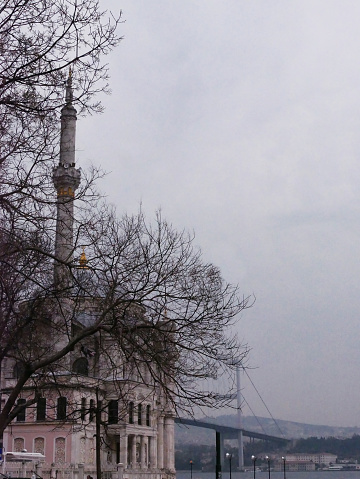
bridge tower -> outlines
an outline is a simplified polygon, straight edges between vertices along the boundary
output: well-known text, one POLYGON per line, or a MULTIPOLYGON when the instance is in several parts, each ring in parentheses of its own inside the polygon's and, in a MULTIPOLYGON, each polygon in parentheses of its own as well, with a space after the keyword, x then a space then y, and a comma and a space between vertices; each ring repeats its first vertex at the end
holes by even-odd
POLYGON ((244 471, 244 464, 243 443, 242 420, 242 405, 241 382, 241 373, 242 367, 240 363, 236 369, 236 373, 237 395, 237 415, 239 432, 238 433, 238 467, 240 471, 244 471))

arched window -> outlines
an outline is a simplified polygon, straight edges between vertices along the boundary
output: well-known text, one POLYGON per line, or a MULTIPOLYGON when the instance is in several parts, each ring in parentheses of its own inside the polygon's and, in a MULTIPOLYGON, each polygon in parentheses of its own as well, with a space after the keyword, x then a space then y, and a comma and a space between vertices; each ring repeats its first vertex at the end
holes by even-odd
POLYGON ((45 439, 41 437, 37 437, 34 441, 34 452, 44 454, 45 448, 45 439))
POLYGON ((14 440, 14 444, 13 448, 14 452, 20 452, 24 449, 25 445, 24 440, 23 438, 15 438, 14 440))
POLYGON ((62 465, 66 464, 65 463, 66 452, 65 447, 65 438, 61 437, 59 437, 55 439, 55 464, 62 465))
POLYGON ((118 422, 118 401, 116 400, 110 400, 108 406, 108 423, 111 424, 117 424, 118 422))
POLYGON ((65 420, 67 415, 67 398, 65 397, 59 397, 57 401, 57 417, 56 415, 57 420, 65 420))
MULTIPOLYGON (((23 407, 18 413, 16 417, 16 421, 19 422, 24 422, 26 418, 26 407, 23 407)), ((19 406, 23 406, 26 402, 26 400, 24 399, 18 399, 17 404, 19 406)))
POLYGON ((142 423, 142 404, 140 404, 142 403, 138 404, 138 425, 141 425, 142 423))
POLYGON ((42 421, 46 419, 46 398, 39 398, 39 399, 36 406, 36 420, 38 421, 42 421))
POLYGON ((75 373, 80 374, 86 376, 88 376, 89 370, 88 360, 86 358, 82 357, 77 359, 76 359, 74 363, 73 364, 72 371, 75 373))
POLYGON ((134 423, 134 404, 135 403, 131 402, 129 404, 129 423, 132 424, 134 423))
POLYGON ((147 405, 146 408, 146 426, 150 426, 151 425, 150 422, 150 412, 151 410, 150 405, 147 405))

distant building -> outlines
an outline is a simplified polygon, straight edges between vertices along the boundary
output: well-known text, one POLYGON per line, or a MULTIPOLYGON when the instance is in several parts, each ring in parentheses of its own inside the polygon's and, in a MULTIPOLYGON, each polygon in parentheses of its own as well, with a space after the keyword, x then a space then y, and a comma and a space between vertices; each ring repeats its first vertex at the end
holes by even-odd
POLYGON ((274 459, 274 471, 283 471, 285 466, 285 471, 313 471, 319 466, 324 466, 328 468, 337 461, 337 455, 329 453, 310 454, 308 453, 295 453, 291 454, 287 454, 285 457, 285 461, 279 456, 274 459))
POLYGON ((295 453, 291 454, 286 454, 286 463, 307 463, 305 462, 313 463, 318 465, 322 464, 328 466, 332 463, 335 463, 337 459, 337 455, 329 453, 320 453, 316 454, 302 453, 295 453))
MULTIPOLYGON (((315 471, 317 465, 313 462, 303 461, 286 461, 285 466, 285 470, 290 472, 309 471, 315 471)), ((280 461, 274 464, 274 471, 278 472, 283 471, 284 466, 282 461, 280 461)))

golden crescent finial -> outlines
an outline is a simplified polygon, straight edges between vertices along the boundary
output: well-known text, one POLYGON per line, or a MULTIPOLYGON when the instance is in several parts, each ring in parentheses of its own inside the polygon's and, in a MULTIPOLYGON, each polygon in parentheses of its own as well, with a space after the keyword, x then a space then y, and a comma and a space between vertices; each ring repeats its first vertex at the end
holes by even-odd
POLYGON ((79 262, 79 268, 82 269, 88 269, 87 263, 87 259, 85 253, 85 247, 83 247, 83 250, 80 257, 79 262))

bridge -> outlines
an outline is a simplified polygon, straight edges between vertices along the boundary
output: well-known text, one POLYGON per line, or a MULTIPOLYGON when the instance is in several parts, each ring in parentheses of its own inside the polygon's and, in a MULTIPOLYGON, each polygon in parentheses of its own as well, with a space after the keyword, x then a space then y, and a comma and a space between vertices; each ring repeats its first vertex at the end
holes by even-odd
POLYGON ((214 430, 216 434, 216 479, 220 479, 221 477, 222 462, 224 458, 224 439, 238 439, 239 455, 239 470, 244 470, 243 453, 243 440, 242 442, 243 435, 250 438, 274 442, 284 446, 291 441, 283 437, 279 437, 246 430, 242 428, 222 425, 206 421, 177 417, 175 419, 175 423, 189 426, 192 426, 214 430))
MULTIPOLYGON (((236 399, 237 405, 237 426, 227 426, 208 421, 201 421, 193 419, 181 418, 182 417, 175 418, 175 423, 209 429, 213 429, 216 434, 216 449, 217 463, 216 467, 217 473, 216 477, 219 478, 221 469, 221 459, 224 458, 224 439, 237 439, 238 443, 238 464, 239 470, 244 470, 243 441, 243 436, 253 439, 275 442, 284 447, 290 441, 284 437, 275 436, 257 432, 245 430, 242 426, 242 398, 240 373, 242 369, 249 378, 251 383, 260 397, 273 420, 275 421, 252 381, 246 371, 239 363, 236 368, 236 383, 237 389, 236 394, 231 394, 223 396, 219 394, 219 398, 232 400, 236 399)), ((279 427, 280 434, 282 432, 279 427)))
POLYGON ((286 445, 290 440, 283 437, 279 437, 256 432, 250 431, 237 427, 220 425, 215 423, 205 421, 201 421, 193 419, 189 419, 178 417, 174 419, 176 423, 185 425, 198 427, 203 428, 212 429, 220 433, 222 439, 238 439, 239 432, 242 432, 242 435, 246 437, 268 441, 275 442, 281 445, 286 445))

